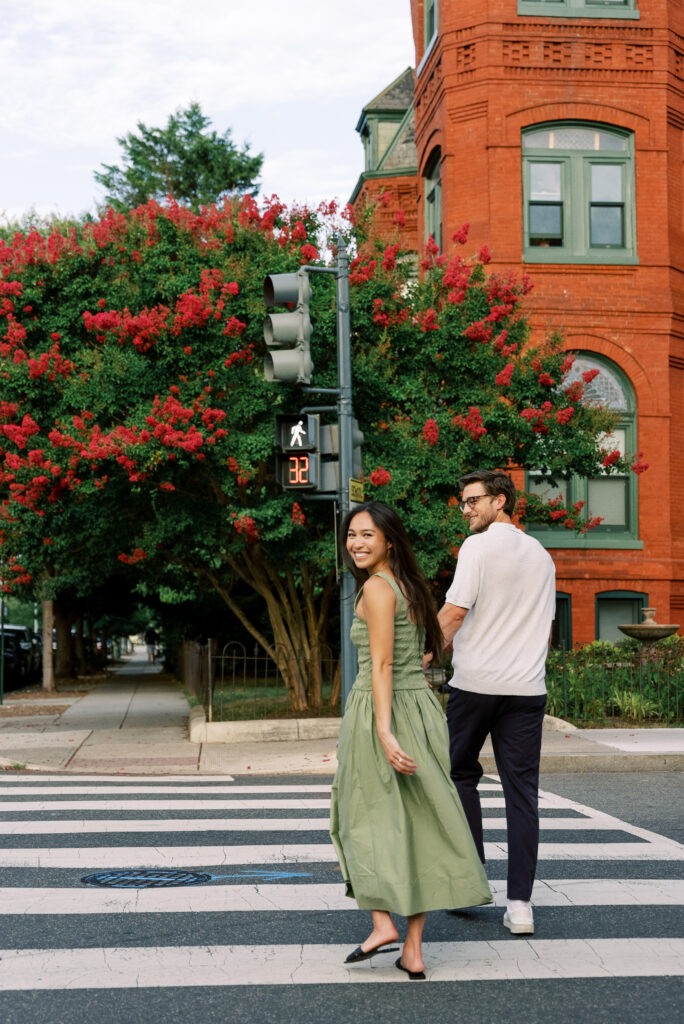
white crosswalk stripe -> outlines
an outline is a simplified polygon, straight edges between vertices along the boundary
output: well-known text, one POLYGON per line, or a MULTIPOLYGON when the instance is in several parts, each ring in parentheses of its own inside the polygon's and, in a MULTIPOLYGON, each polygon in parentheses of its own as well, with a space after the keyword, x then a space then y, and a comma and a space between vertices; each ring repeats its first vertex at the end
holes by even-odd
MULTIPOLYGON (((355 981, 383 983, 409 982, 408 977, 402 978, 390 965, 369 971, 353 971, 342 964, 349 947, 338 945, 281 945, 273 946, 178 946, 52 950, 0 951, 0 987, 9 990, 21 988, 21 977, 32 977, 32 989, 166 987, 170 983, 175 987, 249 985, 254 968, 259 967, 263 985, 349 984, 351 972, 355 981)), ((424 944, 427 979, 434 981, 493 981, 529 979, 650 977, 680 975, 684 958, 684 939, 653 939, 568 940, 560 942, 542 940, 424 944)))
MULTIPOLYGON (((342 962, 364 932, 366 921, 335 876, 336 858, 327 833, 330 783, 244 784, 227 776, 198 780, 169 776, 155 784, 148 777, 28 776, 19 774, 0 778, 0 914, 10 922, 25 918, 57 923, 52 945, 9 949, 12 927, 3 928, 0 953, 0 991, 213 986, 337 984, 404 981, 386 957, 352 968, 342 962), (159 944, 119 945, 108 940, 108 930, 124 919, 144 915, 197 915, 197 921, 251 921, 267 915, 290 915, 292 935, 287 942, 272 945, 242 939, 230 945, 202 941, 159 944), (163 888, 110 888, 85 883, 82 873, 119 870, 194 870, 207 874, 206 884, 163 888), (324 912, 326 921, 344 920, 344 912, 360 913, 346 943, 310 941, 310 915, 324 912), (104 914, 100 945, 79 946, 77 922, 104 914), (306 833, 305 843, 293 842, 282 833, 306 833)), ((684 845, 563 797, 544 792, 540 800, 541 827, 540 860, 546 870, 538 876, 532 900, 539 910, 684 907, 684 879, 649 876, 684 859, 684 845), (586 878, 564 874, 574 862, 585 862, 586 878)), ((425 945, 426 972, 432 981, 684 976, 684 938, 670 936, 511 938, 501 927, 497 909, 498 937, 492 941, 428 941, 425 945)), ((504 803, 498 778, 490 776, 482 783, 486 857, 497 878, 490 882, 497 907, 505 906, 505 828, 504 803)))

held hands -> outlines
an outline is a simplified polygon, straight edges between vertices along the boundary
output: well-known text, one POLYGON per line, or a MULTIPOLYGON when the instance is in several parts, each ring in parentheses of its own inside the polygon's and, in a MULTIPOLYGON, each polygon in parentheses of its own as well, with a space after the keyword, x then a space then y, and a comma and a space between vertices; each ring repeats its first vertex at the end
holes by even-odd
POLYGON ((413 759, 402 750, 393 734, 389 733, 386 737, 380 737, 380 738, 387 761, 394 770, 403 774, 412 775, 416 773, 416 765, 413 759))

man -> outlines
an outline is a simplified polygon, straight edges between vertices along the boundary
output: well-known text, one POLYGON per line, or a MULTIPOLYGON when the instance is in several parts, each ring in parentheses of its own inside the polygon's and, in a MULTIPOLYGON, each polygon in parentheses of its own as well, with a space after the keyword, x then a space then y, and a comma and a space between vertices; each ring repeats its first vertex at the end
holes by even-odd
POLYGON ((538 844, 538 782, 543 717, 546 701, 545 666, 555 605, 555 571, 553 561, 542 546, 511 523, 516 497, 514 483, 506 473, 486 470, 467 474, 458 482, 462 493, 461 509, 468 520, 471 534, 460 548, 454 579, 439 615, 446 646, 453 642, 453 667, 447 711, 450 739, 451 775, 458 790, 480 857, 484 863, 482 812, 477 787, 483 771, 478 759, 485 739, 490 734, 505 798, 508 844, 507 908, 503 923, 514 934, 534 933, 533 913, 530 902, 536 867, 538 844))
POLYGON ((147 651, 148 663, 153 663, 155 658, 156 646, 158 639, 158 635, 153 625, 151 623, 146 630, 144 635, 144 639, 147 651))

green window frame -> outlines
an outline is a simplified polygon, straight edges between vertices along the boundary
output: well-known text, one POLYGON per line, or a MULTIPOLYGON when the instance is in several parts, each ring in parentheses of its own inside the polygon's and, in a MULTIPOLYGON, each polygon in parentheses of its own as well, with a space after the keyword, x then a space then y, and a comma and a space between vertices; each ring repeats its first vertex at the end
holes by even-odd
POLYGON ((648 606, 648 595, 642 592, 630 591, 603 591, 595 594, 595 640, 606 640, 613 643, 623 641, 627 637, 617 629, 617 623, 624 624, 632 623, 639 624, 642 620, 641 609, 648 606))
POLYGON ((437 41, 439 25, 439 9, 438 0, 424 0, 423 31, 423 56, 416 70, 416 75, 419 76, 437 41))
POLYGON ((553 122, 528 127, 522 131, 523 211, 523 260, 529 263, 637 264, 633 142, 633 134, 607 125, 584 122, 553 122))
POLYGON ((441 149, 437 148, 431 155, 427 163, 424 178, 424 233, 426 242, 431 235, 441 251, 442 246, 442 196, 441 173, 441 149))
POLYGON ((569 593, 558 591, 556 597, 555 616, 552 624, 551 645, 555 649, 572 650, 572 599, 569 593))
POLYGON ((526 15, 562 18, 575 17, 585 18, 626 19, 638 20, 640 16, 637 6, 637 0, 518 0, 517 11, 518 15, 526 15))
MULTIPOLYGON (((561 525, 529 523, 527 530, 547 548, 603 549, 643 549, 643 541, 638 538, 638 476, 631 472, 625 475, 610 474, 594 477, 573 476, 564 480, 558 479, 554 485, 547 483, 544 474, 532 468, 526 471, 526 490, 550 499, 559 495, 568 506, 583 500, 582 514, 586 516, 603 516, 604 522, 585 534, 579 535, 561 525)), ((586 386, 584 401, 608 406, 619 413, 620 418, 612 436, 606 439, 606 447, 618 446, 623 453, 637 452, 636 405, 634 393, 627 377, 616 364, 594 353, 583 351, 575 354, 575 363, 563 383, 564 387, 581 377, 582 372, 598 369, 600 374, 586 386)))

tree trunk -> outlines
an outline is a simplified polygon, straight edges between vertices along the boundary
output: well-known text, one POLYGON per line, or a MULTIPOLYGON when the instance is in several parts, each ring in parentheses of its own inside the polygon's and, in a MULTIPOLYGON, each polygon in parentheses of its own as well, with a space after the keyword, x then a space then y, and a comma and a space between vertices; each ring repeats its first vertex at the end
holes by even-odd
POLYGON ((301 567, 301 589, 297 588, 293 574, 289 571, 284 579, 275 567, 266 562, 257 548, 252 548, 239 560, 230 560, 229 565, 238 576, 260 595, 265 602, 273 634, 272 644, 249 620, 240 606, 232 597, 230 590, 212 571, 203 573, 234 614, 277 665, 288 690, 291 710, 299 712, 321 708, 321 656, 327 622, 327 611, 334 588, 334 574, 329 572, 318 595, 316 593, 316 579, 301 567))
POLYGON ((57 643, 55 667, 55 675, 57 679, 73 677, 73 659, 70 630, 73 616, 60 607, 59 602, 55 602, 54 609, 54 617, 57 643))
POLYGON ((42 664, 42 670, 43 688, 48 691, 54 691, 55 685, 53 658, 52 639, 54 620, 53 600, 43 600, 42 605, 42 633, 43 641, 42 664))

